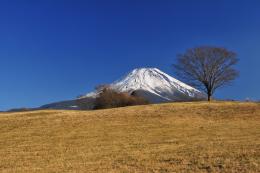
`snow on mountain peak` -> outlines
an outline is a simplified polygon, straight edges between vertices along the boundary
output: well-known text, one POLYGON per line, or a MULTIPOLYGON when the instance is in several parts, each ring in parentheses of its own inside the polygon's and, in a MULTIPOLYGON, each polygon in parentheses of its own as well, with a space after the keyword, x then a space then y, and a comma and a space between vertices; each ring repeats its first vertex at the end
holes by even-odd
MULTIPOLYGON (((109 86, 113 89, 119 92, 127 92, 131 94, 134 91, 141 90, 152 94, 153 96, 158 97, 166 101, 176 101, 192 99, 199 98, 203 98, 205 95, 198 90, 172 77, 156 68, 136 68, 128 74, 119 80, 114 82, 109 86)), ((94 97, 99 93, 95 92, 91 92, 83 97, 94 97)))

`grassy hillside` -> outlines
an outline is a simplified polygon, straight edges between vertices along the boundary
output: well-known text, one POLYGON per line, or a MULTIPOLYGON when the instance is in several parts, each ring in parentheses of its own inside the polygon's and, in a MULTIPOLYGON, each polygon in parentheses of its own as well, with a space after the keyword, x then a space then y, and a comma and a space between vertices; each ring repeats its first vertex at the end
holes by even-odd
POLYGON ((159 172, 163 173, 170 172, 260 172, 260 104, 252 103, 241 103, 221 102, 209 103, 202 102, 198 103, 179 103, 139 106, 93 111, 42 111, 0 114, 0 172, 82 172, 130 172, 159 172))

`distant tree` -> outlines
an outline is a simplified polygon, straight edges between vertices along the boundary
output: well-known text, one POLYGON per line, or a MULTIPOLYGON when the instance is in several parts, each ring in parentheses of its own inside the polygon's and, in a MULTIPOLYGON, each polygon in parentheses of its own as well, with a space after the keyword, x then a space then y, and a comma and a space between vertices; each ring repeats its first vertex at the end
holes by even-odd
POLYGON ((216 89, 217 89, 228 84, 238 76, 238 71, 233 66, 237 64, 238 60, 235 53, 224 48, 214 47, 204 46, 206 47, 200 47, 189 49, 183 54, 177 55, 177 62, 173 66, 175 71, 177 75, 188 83, 196 87, 205 91, 208 97, 208 101, 210 101, 216 89))

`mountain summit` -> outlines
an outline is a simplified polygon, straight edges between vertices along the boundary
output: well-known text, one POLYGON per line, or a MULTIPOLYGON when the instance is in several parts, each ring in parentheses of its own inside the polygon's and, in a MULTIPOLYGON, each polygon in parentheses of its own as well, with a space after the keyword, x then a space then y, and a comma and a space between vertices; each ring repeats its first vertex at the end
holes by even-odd
MULTIPOLYGON (((110 85, 111 88, 119 92, 127 92, 130 94, 134 93, 146 98, 148 100, 153 103, 172 101, 184 101, 200 99, 204 99, 204 94, 198 90, 172 77, 156 68, 139 68, 135 69, 121 79, 114 82, 110 85)), ((87 94, 82 97, 95 97, 99 94, 95 91, 87 94)))

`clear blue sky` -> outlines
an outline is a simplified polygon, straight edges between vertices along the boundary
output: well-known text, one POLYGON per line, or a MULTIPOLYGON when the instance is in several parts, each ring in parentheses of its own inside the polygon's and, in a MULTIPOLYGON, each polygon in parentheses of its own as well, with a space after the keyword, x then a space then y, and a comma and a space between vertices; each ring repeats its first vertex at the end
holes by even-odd
POLYGON ((215 94, 219 98, 244 99, 247 97, 260 100, 260 0, 195 0, 146 0, 103 0, 84 1, 70 0, 32 0, 28 1, 0 0, 0 111, 15 107, 33 107, 56 101, 74 98, 78 95, 92 90, 95 85, 102 83, 110 83, 136 67, 156 67, 173 76, 171 65, 175 60, 176 54, 184 52, 188 48, 204 45, 222 46, 237 52, 240 62, 237 67, 242 75, 231 86, 220 90, 215 94))

